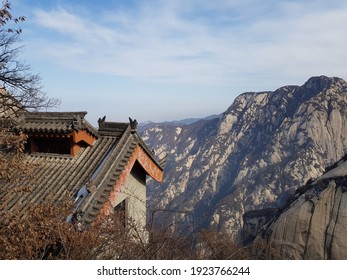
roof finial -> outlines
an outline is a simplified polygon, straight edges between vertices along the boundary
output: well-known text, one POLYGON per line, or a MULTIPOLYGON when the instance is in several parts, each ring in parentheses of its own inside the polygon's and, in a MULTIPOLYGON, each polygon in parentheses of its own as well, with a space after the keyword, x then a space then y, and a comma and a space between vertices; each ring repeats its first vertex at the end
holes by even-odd
POLYGON ((99 118, 98 121, 99 125, 101 122, 105 122, 106 118, 106 116, 102 117, 104 118, 99 118))
POLYGON ((130 124, 131 128, 131 133, 134 133, 132 134, 136 133, 137 129, 137 127, 138 123, 136 119, 132 120, 133 119, 129 117, 130 124))

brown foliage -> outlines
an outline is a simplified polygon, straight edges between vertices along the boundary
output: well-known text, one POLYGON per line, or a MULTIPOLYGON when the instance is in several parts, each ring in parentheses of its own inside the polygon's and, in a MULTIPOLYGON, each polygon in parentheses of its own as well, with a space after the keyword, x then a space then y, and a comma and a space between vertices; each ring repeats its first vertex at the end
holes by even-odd
POLYGON ((196 254, 195 245, 191 236, 180 236, 169 231, 165 230, 159 230, 151 229, 150 234, 150 239, 143 254, 140 258, 141 259, 166 260, 196 259, 196 254))
POLYGON ((199 258, 202 259, 220 260, 239 259, 249 259, 249 252, 247 248, 238 245, 230 235, 226 233, 222 233, 214 231, 209 231, 205 230, 199 233, 199 258))
MULTIPOLYGON (((24 22, 25 20, 25 16, 21 16, 17 17, 14 18, 11 12, 11 5, 9 1, 6 0, 2 2, 2 6, 0 10, 0 26, 4 26, 10 22, 11 21, 17 24, 20 22, 24 22)), ((22 29, 20 28, 15 29, 11 28, 9 28, 8 27, 7 32, 11 33, 16 32, 14 33, 20 34, 22 31, 22 29)))
POLYGON ((25 134, 21 133, 18 134, 10 132, 6 129, 2 129, 0 132, 0 180, 4 179, 7 180, 20 180, 24 176, 28 174, 32 169, 28 162, 26 161, 24 151, 24 146, 28 137, 25 134))
POLYGON ((31 206, 24 217, 20 218, 16 213, 7 214, 0 227, 0 259, 129 259, 155 260, 196 259, 250 259, 249 248, 241 248, 235 245, 228 235, 205 231, 198 235, 200 241, 196 244, 196 236, 183 237, 172 234, 170 230, 158 231, 151 228, 148 233, 149 237, 140 231, 134 222, 129 220, 125 229, 116 213, 96 222, 92 225, 70 224, 65 221, 71 209, 69 205, 54 206, 46 204, 45 205, 31 206))
POLYGON ((93 225, 70 224, 65 221, 71 207, 65 205, 55 206, 45 205, 30 206, 24 218, 19 218, 18 213, 6 214, 0 226, 0 259, 116 259, 182 259, 183 255, 179 254, 185 245, 181 238, 175 238, 158 234, 152 236, 149 243, 145 235, 139 231, 135 224, 129 219, 127 228, 123 227, 117 214, 111 215, 104 219, 96 221, 93 225))
POLYGON ((0 248, 3 248, 0 252, 0 259, 71 259, 75 258, 84 259, 88 259, 94 236, 88 231, 80 231, 74 226, 65 222, 65 218, 69 207, 63 206, 36 205, 30 207, 23 218, 19 218, 18 212, 5 215, 3 222, 0 227, 0 248))

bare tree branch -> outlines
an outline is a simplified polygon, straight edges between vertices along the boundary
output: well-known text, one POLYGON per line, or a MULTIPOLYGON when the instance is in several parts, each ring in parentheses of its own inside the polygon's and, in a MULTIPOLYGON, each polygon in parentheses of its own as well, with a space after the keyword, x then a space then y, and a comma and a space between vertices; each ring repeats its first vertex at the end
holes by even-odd
POLYGON ((23 30, 17 27, 18 23, 25 21, 25 17, 23 16, 13 18, 11 11, 11 6, 8 1, 4 1, 0 9, 0 96, 1 100, 0 105, 0 116, 7 112, 15 113, 20 109, 38 110, 56 106, 60 104, 59 99, 49 98, 43 90, 41 84, 41 77, 37 74, 32 74, 32 70, 30 66, 19 59, 19 55, 22 50, 22 46, 19 46, 20 40, 20 34, 23 30))

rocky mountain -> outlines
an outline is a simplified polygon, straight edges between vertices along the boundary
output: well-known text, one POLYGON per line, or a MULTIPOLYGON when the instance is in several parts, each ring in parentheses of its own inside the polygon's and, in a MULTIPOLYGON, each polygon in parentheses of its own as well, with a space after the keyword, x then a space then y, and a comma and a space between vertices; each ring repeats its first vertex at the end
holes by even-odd
MULTIPOLYGON (((199 121, 188 125, 157 124, 144 130, 142 136, 146 143, 154 149, 159 158, 167 158, 164 183, 153 187, 149 195, 153 206, 167 211, 167 213, 184 212, 184 219, 199 227, 211 227, 219 231, 230 232, 236 236, 243 225, 243 215, 250 210, 265 208, 274 208, 282 206, 288 197, 295 192, 297 186, 303 185, 311 178, 316 178, 324 172, 325 167, 331 165, 343 156, 347 149, 347 83, 341 78, 311 77, 303 86, 285 86, 273 91, 244 93, 237 97, 231 106, 219 118, 199 121)), ((166 221, 177 219, 177 214, 168 217, 166 221)))
MULTIPOLYGON (((255 210, 245 214, 244 217, 245 224, 243 230, 244 237, 247 237, 246 233, 260 236, 266 240, 270 246, 268 246, 270 255, 276 258, 287 259, 347 259, 347 237, 346 233, 347 223, 347 154, 342 159, 332 166, 328 168, 324 174, 297 189, 295 193, 289 197, 286 204, 282 207, 273 211, 269 211, 269 209, 255 210), (253 230, 258 228, 257 232, 253 230)), ((258 242, 258 237, 254 242, 258 242)))

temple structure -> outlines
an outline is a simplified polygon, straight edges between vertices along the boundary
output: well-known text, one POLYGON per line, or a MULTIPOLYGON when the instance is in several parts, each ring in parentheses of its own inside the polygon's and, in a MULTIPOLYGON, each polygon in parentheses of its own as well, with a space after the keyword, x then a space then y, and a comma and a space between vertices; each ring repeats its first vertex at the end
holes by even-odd
POLYGON ((26 160, 35 168, 31 175, 17 181, 3 181, 0 185, 0 196, 6 196, 6 203, 0 206, 0 212, 15 210, 23 214, 30 205, 47 201, 61 202, 71 198, 73 206, 66 220, 72 223, 78 221, 89 223, 114 211, 122 211, 126 217, 130 217, 141 227, 145 227, 146 221, 146 177, 149 176, 161 183, 163 179, 163 165, 155 159, 153 152, 149 149, 136 132, 137 122, 129 118, 129 123, 107 122, 105 118, 99 119, 98 128, 94 128, 85 118, 86 112, 20 112, 11 127, 12 131, 25 133, 28 137, 26 148, 26 160), (22 193, 10 192, 6 191, 19 185, 23 187, 28 187, 29 191, 22 193))

